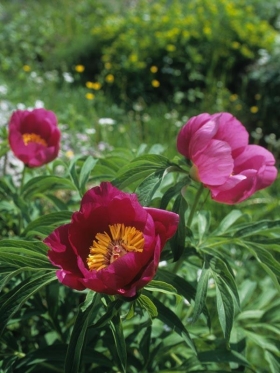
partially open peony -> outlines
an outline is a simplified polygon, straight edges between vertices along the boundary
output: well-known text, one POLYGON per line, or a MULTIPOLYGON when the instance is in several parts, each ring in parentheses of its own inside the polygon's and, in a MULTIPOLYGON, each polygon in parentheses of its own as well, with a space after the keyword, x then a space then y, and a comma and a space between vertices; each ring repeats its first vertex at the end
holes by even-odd
POLYGON ((100 186, 90 189, 82 198, 80 211, 73 213, 71 222, 58 228, 47 237, 44 241, 49 247, 48 255, 51 262, 56 266, 60 268, 57 272, 57 276, 60 282, 74 289, 81 290, 87 288, 95 291, 112 295, 118 294, 128 297, 132 297, 154 277, 158 266, 161 252, 167 240, 173 236, 178 226, 179 216, 174 213, 159 209, 142 207, 139 203, 135 194, 130 194, 120 191, 109 183, 103 182, 100 186))
POLYGON ((39 167, 54 160, 58 155, 60 144, 60 132, 57 126, 57 120, 54 113, 43 108, 31 110, 18 110, 13 113, 10 119, 9 126, 9 141, 11 149, 17 158, 29 167, 39 167))
POLYGON ((222 112, 211 115, 206 113, 193 117, 182 127, 178 135, 177 142, 178 151, 188 159, 192 161, 193 165, 190 173, 193 178, 203 183, 205 187, 209 189, 211 193, 211 197, 216 201, 228 204, 234 204, 243 201, 259 190, 271 185, 277 176, 277 171, 274 156, 269 151, 262 147, 257 145, 248 145, 248 141, 249 135, 244 126, 233 116, 229 113, 222 112))

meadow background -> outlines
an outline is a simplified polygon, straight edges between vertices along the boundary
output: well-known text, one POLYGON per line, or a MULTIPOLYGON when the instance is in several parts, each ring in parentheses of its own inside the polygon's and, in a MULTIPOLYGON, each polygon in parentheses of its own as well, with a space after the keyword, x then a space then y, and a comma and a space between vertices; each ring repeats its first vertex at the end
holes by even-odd
MULTIPOLYGON (((58 0, 2 0, 0 4, 0 156, 7 152, 7 122, 13 110, 38 107, 43 107, 56 113, 62 134, 60 158, 68 162, 76 155, 89 156, 101 160, 96 179, 113 179, 120 166, 137 156, 146 153, 164 154, 168 157, 176 157, 176 139, 179 129, 192 116, 204 112, 228 111, 237 117, 247 128, 251 136, 251 142, 259 143, 272 151, 279 163, 280 138, 280 5, 278 0, 172 0, 58 0), (117 156, 119 164, 113 164, 117 156)), ((279 372, 279 295, 269 275, 248 255, 240 251, 231 253, 233 261, 238 260, 244 264, 235 273, 244 311, 234 321, 249 340, 246 349, 246 357, 254 366, 256 372, 279 372)), ((54 286, 49 289, 44 302, 35 297, 24 311, 24 328, 13 319, 8 334, 1 341, 3 349, 1 372, 10 372, 11 362, 24 357, 23 351, 35 351, 39 345, 51 345, 56 337, 50 330, 47 316, 42 323, 39 319, 46 310, 46 303, 57 301, 63 309, 55 309, 52 316, 66 317, 70 329, 75 311, 66 316, 63 311, 78 308, 79 297, 68 289, 59 290, 54 286)), ((278 182, 235 208, 242 212, 242 223, 262 219, 279 219, 278 182)), ((213 304, 214 294, 210 287, 208 305, 213 315, 212 333, 208 331, 204 319, 189 327, 192 333, 201 337, 199 344, 201 349, 218 347, 222 339, 213 304)), ((0 238, 12 237, 17 234, 15 222, 9 219, 11 208, 1 199, 0 238)), ((202 208, 211 210, 212 218, 205 230, 215 227, 232 208, 206 200, 202 208)), ((159 366, 168 371, 164 362, 170 359, 176 361, 175 341, 170 339, 161 351, 155 349, 159 366)), ((41 357, 31 354, 28 361, 18 365, 16 372, 36 371, 35 362, 41 357)), ((183 274, 191 281, 196 280, 198 265, 190 262, 183 268, 183 274)), ((0 175, 9 168, 10 175, 17 172, 18 163, 5 164, 2 156, 0 175)), ((74 196, 64 208, 73 211, 78 204, 79 196, 74 196)), ((45 365, 39 366, 40 372, 63 371, 58 367, 45 365)), ((181 304, 178 311, 186 321, 191 314, 191 309, 184 310, 181 304)), ((231 367, 224 366, 225 371, 233 371, 239 361, 231 361, 231 367)), ((163 329, 156 321, 155 340, 163 329)), ((96 366, 93 371, 104 371, 103 362, 100 356, 100 367, 96 366)), ((48 204, 41 207, 41 214, 52 210, 48 204)), ((236 344, 240 351, 244 347, 236 335, 236 344)), ((141 336, 140 342, 144 345, 147 341, 141 336)), ((215 362, 211 361, 211 368, 216 369, 215 362)), ((244 368, 244 372, 251 372, 250 368, 244 368)), ((275 260, 279 260, 279 248, 275 260)), ((64 330, 61 336, 67 338, 64 330)))

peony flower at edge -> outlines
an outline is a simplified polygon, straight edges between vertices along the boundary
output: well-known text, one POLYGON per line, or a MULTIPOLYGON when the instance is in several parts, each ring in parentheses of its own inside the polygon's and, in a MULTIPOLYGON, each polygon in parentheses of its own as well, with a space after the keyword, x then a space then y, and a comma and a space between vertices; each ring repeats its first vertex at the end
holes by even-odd
POLYGON ((193 166, 190 172, 191 176, 196 180, 202 182, 204 186, 210 190, 212 199, 218 202, 229 204, 239 203, 248 198, 257 191, 271 185, 277 176, 277 170, 274 165, 275 160, 272 154, 263 147, 255 145, 248 145, 248 141, 249 135, 244 126, 233 116, 229 113, 219 113, 211 115, 204 113, 190 119, 181 129, 177 138, 177 145, 178 151, 193 162, 193 166))

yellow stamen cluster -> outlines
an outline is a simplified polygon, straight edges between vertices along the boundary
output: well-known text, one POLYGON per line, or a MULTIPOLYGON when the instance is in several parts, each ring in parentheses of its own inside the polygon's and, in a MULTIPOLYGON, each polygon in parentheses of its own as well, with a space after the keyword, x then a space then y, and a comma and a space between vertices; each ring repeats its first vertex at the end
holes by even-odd
POLYGON ((43 145, 43 146, 47 147, 47 142, 42 138, 38 135, 34 133, 26 133, 22 135, 22 138, 25 145, 27 145, 31 142, 43 145))
POLYGON ((133 227, 122 224, 115 224, 113 225, 109 225, 110 233, 109 235, 107 232, 97 234, 90 249, 90 253, 87 259, 87 263, 89 270, 99 270, 106 267, 111 263, 118 259, 124 255, 129 252, 142 252, 144 248, 144 237, 142 232, 133 227))

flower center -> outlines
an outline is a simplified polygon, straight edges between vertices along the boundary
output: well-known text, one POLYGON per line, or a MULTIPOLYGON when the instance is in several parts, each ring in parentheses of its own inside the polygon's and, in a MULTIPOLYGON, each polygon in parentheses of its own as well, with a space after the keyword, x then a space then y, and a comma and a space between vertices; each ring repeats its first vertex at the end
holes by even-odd
POLYGON ((39 144, 44 146, 47 147, 47 142, 40 136, 34 133, 26 133, 22 135, 22 137, 23 141, 26 146, 31 142, 39 144))
POLYGON ((89 270, 99 270, 106 267, 110 264, 124 255, 129 252, 142 252, 144 248, 144 237, 142 232, 133 227, 122 224, 115 224, 113 225, 109 225, 110 233, 109 235, 107 232, 101 233, 97 233, 94 240, 92 245, 89 249, 90 253, 87 258, 87 263, 89 270))

